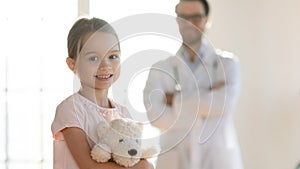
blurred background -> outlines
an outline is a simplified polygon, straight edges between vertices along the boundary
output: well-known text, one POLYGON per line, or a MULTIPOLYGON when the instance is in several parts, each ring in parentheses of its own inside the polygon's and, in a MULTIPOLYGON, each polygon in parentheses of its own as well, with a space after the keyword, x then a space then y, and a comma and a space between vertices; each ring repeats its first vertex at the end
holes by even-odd
MULTIPOLYGON (((68 31, 78 16, 85 15, 95 16, 113 22, 128 16, 145 13, 157 13, 175 16, 174 8, 179 0, 130 0, 126 1, 114 0, 11 0, 0 0, 0 7, 0 107, 0 169, 52 169, 52 136, 50 128, 55 112, 56 106, 65 98, 73 93, 77 87, 74 83, 75 79, 72 72, 66 67, 67 47, 66 42, 68 31)), ((242 88, 234 116, 242 153, 245 169, 282 169, 295 168, 300 159, 300 65, 299 45, 300 41, 300 0, 281 1, 277 0, 209 0, 211 7, 211 26, 207 31, 208 37, 216 47, 234 52, 239 58, 242 71, 242 88)), ((181 43, 174 43, 166 46, 164 41, 158 41, 156 36, 145 36, 131 39, 122 45, 122 61, 126 60, 132 53, 150 48, 168 47, 168 52, 175 53, 181 43)), ((142 91, 148 73, 143 73, 134 78, 129 89, 125 91, 135 108, 142 111, 142 91)))

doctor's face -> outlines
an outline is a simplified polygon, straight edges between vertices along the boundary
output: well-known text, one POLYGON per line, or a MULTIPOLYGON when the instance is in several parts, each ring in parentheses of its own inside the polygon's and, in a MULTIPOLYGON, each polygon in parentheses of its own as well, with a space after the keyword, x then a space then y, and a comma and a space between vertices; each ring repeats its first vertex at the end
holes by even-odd
POLYGON ((187 45, 192 45, 200 41, 201 41, 201 37, 203 32, 204 32, 206 23, 207 23, 207 17, 205 14, 205 9, 202 3, 198 1, 183 1, 178 4, 176 12, 177 14, 177 21, 179 28, 179 30, 182 36, 183 42, 187 45))

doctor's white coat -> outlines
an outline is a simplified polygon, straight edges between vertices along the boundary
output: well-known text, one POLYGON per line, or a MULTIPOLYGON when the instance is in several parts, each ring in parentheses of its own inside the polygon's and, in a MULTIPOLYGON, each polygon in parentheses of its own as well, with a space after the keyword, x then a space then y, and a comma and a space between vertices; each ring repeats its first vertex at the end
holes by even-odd
POLYGON ((233 54, 225 51, 217 51, 208 45, 203 44, 205 51, 202 59, 202 63, 193 70, 189 66, 184 60, 184 52, 182 47, 175 56, 170 57, 153 65, 150 71, 144 91, 144 103, 147 110, 148 116, 153 125, 161 129, 161 135, 160 139, 161 149, 161 155, 158 157, 157 168, 162 169, 170 168, 175 169, 243 169, 242 164, 239 147, 234 128, 232 116, 234 107, 239 89, 239 65, 237 60, 233 54), (166 106, 165 93, 168 92, 175 93, 172 106, 166 106), (220 81, 225 81, 225 86, 216 90, 210 90, 211 86, 220 81), (176 92, 174 88, 177 83, 181 85, 181 92, 176 92))

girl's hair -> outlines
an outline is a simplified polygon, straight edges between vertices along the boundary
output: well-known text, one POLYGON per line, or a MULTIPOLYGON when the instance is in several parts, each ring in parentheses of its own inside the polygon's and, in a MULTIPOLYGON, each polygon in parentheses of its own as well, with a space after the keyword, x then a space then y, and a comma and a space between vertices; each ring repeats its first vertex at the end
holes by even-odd
POLYGON ((97 18, 92 18, 90 19, 86 18, 82 18, 77 21, 76 21, 72 27, 69 32, 67 41, 68 51, 68 56, 73 59, 76 59, 78 54, 79 54, 83 45, 82 42, 83 37, 89 33, 93 33, 97 31, 102 32, 109 33, 113 35, 117 38, 119 47, 119 40, 117 35, 115 31, 111 25, 105 21, 101 19, 97 18))

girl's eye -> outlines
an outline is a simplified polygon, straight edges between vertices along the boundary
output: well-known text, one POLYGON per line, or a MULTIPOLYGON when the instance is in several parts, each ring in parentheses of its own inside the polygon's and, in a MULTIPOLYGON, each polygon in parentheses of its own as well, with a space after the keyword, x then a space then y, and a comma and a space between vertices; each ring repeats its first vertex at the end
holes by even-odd
POLYGON ((110 54, 109 59, 118 59, 120 57, 116 55, 111 55, 110 54))
POLYGON ((124 141, 123 139, 119 139, 119 141, 120 143, 124 141))
POLYGON ((96 56, 89 57, 89 60, 92 61, 97 61, 98 59, 98 57, 97 56, 96 56))

